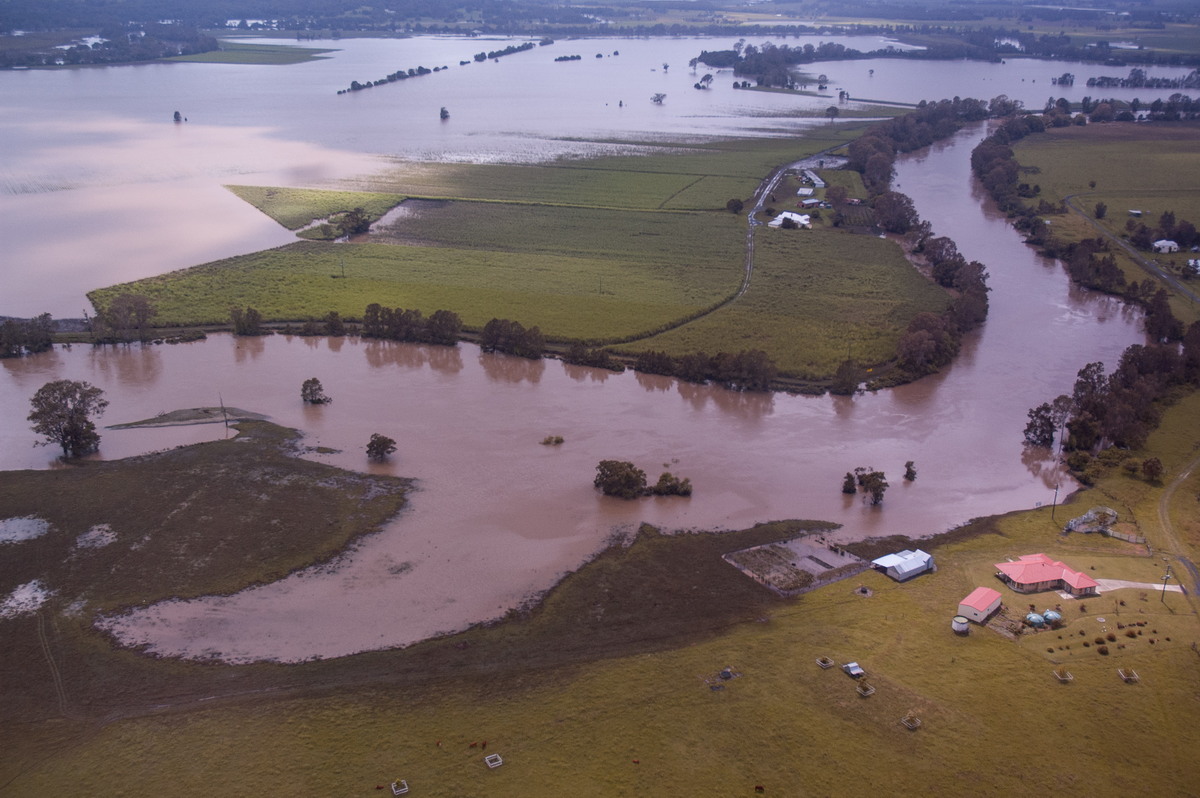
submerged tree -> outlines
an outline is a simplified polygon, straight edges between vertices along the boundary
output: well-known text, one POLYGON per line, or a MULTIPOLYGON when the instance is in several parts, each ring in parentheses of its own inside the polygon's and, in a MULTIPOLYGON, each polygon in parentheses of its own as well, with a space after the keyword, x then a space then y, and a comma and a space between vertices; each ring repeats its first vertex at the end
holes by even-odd
POLYGON ((627 461, 603 460, 597 465, 597 474, 594 480, 594 486, 602 491, 604 495, 630 499, 636 498, 646 493, 646 477, 645 472, 627 461))
POLYGON ((311 404, 323 404, 331 402, 331 397, 325 395, 321 382, 316 378, 311 378, 304 381, 302 385, 301 395, 303 402, 311 404))
POLYGON ((914 461, 909 460, 905 464, 905 470, 904 479, 907 481, 915 481, 917 474, 914 461))
POLYGON ((47 438, 41 445, 57 444, 61 446, 64 458, 75 458, 98 450, 100 437, 90 416, 102 414, 108 403, 102 396, 103 390, 82 381, 58 380, 43 385, 31 399, 32 410, 27 418, 32 424, 33 430, 47 438))
POLYGON ((396 440, 378 433, 373 433, 370 438, 366 448, 368 458, 374 461, 385 461, 396 449, 396 440))
POLYGON ((857 483, 854 474, 850 472, 846 472, 842 487, 842 492, 845 494, 852 495, 857 493, 857 483))

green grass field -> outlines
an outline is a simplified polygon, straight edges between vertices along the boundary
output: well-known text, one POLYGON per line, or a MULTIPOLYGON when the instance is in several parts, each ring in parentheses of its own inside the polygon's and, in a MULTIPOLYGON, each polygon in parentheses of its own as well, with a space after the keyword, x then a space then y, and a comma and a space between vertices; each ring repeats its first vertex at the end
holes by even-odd
POLYGON ((880 364, 892 358, 896 343, 912 316, 921 311, 940 312, 948 302, 947 294, 915 271, 894 243, 867 235, 855 235, 816 227, 812 230, 762 229, 756 233, 755 270, 750 289, 742 299, 688 325, 620 348, 624 351, 662 350, 675 355, 698 351, 709 352, 761 348, 771 353, 780 369, 800 379, 826 379, 848 358, 864 364, 880 364))
MULTIPOLYGON (((270 321, 294 321, 321 317, 333 310, 347 318, 359 318, 368 304, 457 312, 469 327, 480 328, 493 317, 514 319, 557 340, 626 341, 675 327, 731 298, 742 284, 745 256, 745 218, 723 210, 729 198, 750 199, 758 183, 777 166, 846 142, 861 129, 854 125, 821 125, 802 138, 712 142, 659 146, 651 154, 528 165, 456 165, 400 164, 391 171, 356 182, 357 192, 234 186, 230 190, 292 229, 360 205, 376 218, 406 197, 414 199, 396 224, 375 229, 371 243, 342 244, 300 243, 92 292, 91 298, 99 308, 124 291, 145 294, 158 308, 157 323, 168 326, 228 323, 229 308, 254 306, 270 321)), ((673 352, 765 349, 784 372, 812 379, 828 377, 847 354, 870 364, 888 361, 898 335, 914 313, 943 306, 945 295, 915 273, 893 243, 826 229, 803 240, 763 233, 751 292, 712 315, 636 346, 673 352)), ((853 196, 864 193, 857 175, 827 172, 829 179, 847 186, 853 196)))
POLYGON ((218 50, 198 54, 172 57, 164 60, 180 62, 226 64, 263 65, 290 65, 323 58, 325 53, 333 52, 332 50, 289 45, 275 45, 253 44, 226 40, 222 40, 218 50))
MULTIPOLYGON (((1138 220, 1153 229, 1164 211, 1173 211, 1178 219, 1200 224, 1200 128, 1196 123, 1164 123, 1142 124, 1112 123, 1049 129, 1044 133, 1026 137, 1013 147, 1020 164, 1031 171, 1020 179, 1042 187, 1041 197, 1056 202, 1071 195, 1088 218, 1094 217, 1095 204, 1103 201, 1108 211, 1101 224, 1115 238, 1126 237, 1131 208, 1143 212, 1138 220)), ((1075 212, 1050 218, 1056 235, 1067 240, 1096 237, 1096 230, 1075 212)), ((1148 273, 1117 249, 1114 253, 1129 282, 1145 280, 1148 273)), ((1192 303, 1175 298, 1171 303, 1176 315, 1188 323, 1200 318, 1200 312, 1192 303)), ((1187 254, 1154 256, 1161 264, 1178 272, 1187 254)))
POLYGON ((404 200, 403 196, 376 193, 244 186, 230 185, 227 189, 292 231, 318 220, 361 207, 372 220, 376 220, 404 200))

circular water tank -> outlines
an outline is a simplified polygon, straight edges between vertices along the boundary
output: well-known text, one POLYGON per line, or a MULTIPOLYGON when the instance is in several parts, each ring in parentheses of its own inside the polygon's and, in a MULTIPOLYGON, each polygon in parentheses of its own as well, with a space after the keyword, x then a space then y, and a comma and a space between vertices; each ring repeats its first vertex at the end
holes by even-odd
POLYGON ((963 616, 954 616, 952 620, 952 629, 957 634, 965 634, 969 633, 969 622, 967 618, 963 616))
POLYGON ((1043 626, 1047 623, 1045 617, 1035 612, 1032 612, 1026 615, 1025 619, 1031 626, 1043 626))
POLYGON ((1054 610, 1047 610, 1042 614, 1045 621, 1048 623, 1061 620, 1062 617, 1060 613, 1054 610))

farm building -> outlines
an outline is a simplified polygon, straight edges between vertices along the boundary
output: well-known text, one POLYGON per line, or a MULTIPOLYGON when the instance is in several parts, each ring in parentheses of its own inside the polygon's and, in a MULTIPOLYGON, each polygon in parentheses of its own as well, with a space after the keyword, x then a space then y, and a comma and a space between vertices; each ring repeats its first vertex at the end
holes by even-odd
POLYGON ((1098 583, 1089 576, 1047 556, 1043 553, 1030 555, 1023 555, 1016 561, 995 564, 998 570, 996 576, 1017 592, 1032 593, 1053 590, 1063 591, 1077 597, 1098 594, 1098 583))
POLYGON ((820 207, 822 200, 815 198, 809 198, 804 200, 800 202, 800 207, 807 209, 820 207))
POLYGON ((1172 240, 1165 239, 1161 239, 1152 243, 1152 247, 1156 253, 1171 253, 1180 251, 1178 243, 1172 240))
POLYGON ((904 581, 925 572, 935 570, 933 558, 930 554, 919 550, 906 550, 896 553, 883 556, 872 561, 873 566, 897 581, 904 581))
POLYGON ((800 214, 789 211, 783 211, 776 216, 768 225, 770 227, 782 227, 785 219, 791 219, 798 227, 811 228, 811 220, 809 215, 805 214, 800 214))
POLYGON ((1002 597, 1000 593, 993 589, 981 586, 974 590, 959 603, 958 610, 958 615, 983 624, 1000 606, 1002 597))
POLYGON ((796 190, 797 196, 807 197, 811 196, 815 193, 815 189, 810 187, 802 187, 796 190))
POLYGON ((812 183, 815 188, 825 188, 827 184, 822 178, 820 178, 814 170, 806 169, 803 172, 804 177, 808 178, 812 183))

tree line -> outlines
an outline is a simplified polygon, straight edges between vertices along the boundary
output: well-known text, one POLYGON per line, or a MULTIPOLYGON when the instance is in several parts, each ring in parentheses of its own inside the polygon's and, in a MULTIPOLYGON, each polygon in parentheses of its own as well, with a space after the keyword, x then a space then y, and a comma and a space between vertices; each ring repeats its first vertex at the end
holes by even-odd
MULTIPOLYGON (((973 172, 1000 209, 1010 217, 1015 228, 1026 234, 1028 243, 1037 247, 1042 254, 1061 260, 1073 281, 1085 287, 1120 296, 1146 309, 1147 332, 1155 340, 1178 340, 1183 334, 1182 325, 1172 314, 1166 302, 1166 295, 1149 276, 1143 281, 1128 282, 1112 253, 1110 242, 1102 236, 1073 242, 1063 241, 1054 235, 1043 216, 1067 213, 1065 203, 1054 204, 1040 197, 1041 187, 1021 181, 1022 170, 1011 145, 1027 136, 1043 132, 1069 113, 1062 104, 1054 103, 1047 112, 1040 114, 1013 114, 973 150, 971 160, 973 172)), ((1132 245, 1144 251, 1150 250, 1155 240, 1165 238, 1173 240, 1184 248, 1200 242, 1200 236, 1192 222, 1177 218, 1172 210, 1160 215, 1155 228, 1132 218, 1126 222, 1126 236, 1132 245)), ((1093 214, 1098 219, 1107 216, 1107 207, 1101 202, 1094 207, 1093 214)))
POLYGON ((1177 396, 1178 389, 1200 387, 1200 321, 1190 325, 1182 337, 1182 345, 1166 344, 1132 345, 1125 350, 1113 372, 1107 375, 1102 362, 1089 363, 1079 371, 1071 394, 1064 394, 1029 410, 1024 435, 1026 444, 1051 447, 1059 431, 1062 451, 1072 453, 1066 462, 1077 472, 1087 465, 1091 452, 1112 446, 1139 448, 1159 422, 1164 408, 1177 396))
MULTIPOLYGON (((874 125, 848 146, 848 167, 861 173, 864 185, 872 195, 871 204, 878 226, 890 233, 909 236, 913 241, 912 252, 926 261, 933 279, 951 292, 953 299, 942 314, 923 312, 913 318, 897 343, 896 362, 902 378, 923 376, 948 365, 959 350, 962 336, 982 324, 988 315, 988 276, 985 267, 977 261, 966 261, 950 238, 933 236, 931 223, 921 220, 909 196, 890 190, 897 155, 919 149, 955 134, 963 125, 1010 111, 1012 104, 1002 95, 987 103, 970 97, 920 103, 915 111, 874 125)), ((830 389, 835 393, 852 394, 863 376, 860 368, 849 360, 840 365, 830 389)))
POLYGON ((0 324, 0 358, 10 358, 47 351, 52 348, 52 337, 54 330, 54 323, 50 313, 44 313, 31 319, 6 318, 0 324))

